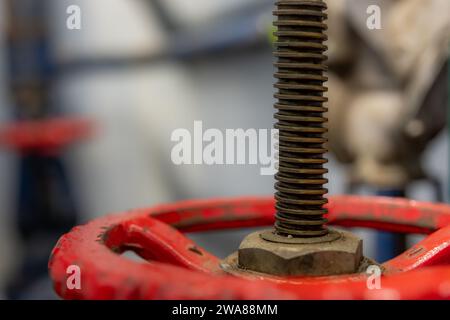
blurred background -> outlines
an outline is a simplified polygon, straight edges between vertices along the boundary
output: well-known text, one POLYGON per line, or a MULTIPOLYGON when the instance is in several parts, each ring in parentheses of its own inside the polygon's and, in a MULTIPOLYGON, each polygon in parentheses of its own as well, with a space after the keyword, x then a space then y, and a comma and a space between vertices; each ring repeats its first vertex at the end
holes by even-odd
MULTIPOLYGON (((104 214, 184 199, 247 195, 269 195, 273 193, 273 176, 260 176, 259 165, 202 166, 174 165, 171 161, 171 132, 179 127, 192 131, 194 120, 202 120, 204 128, 231 129, 271 129, 273 125, 273 95, 272 18, 274 0, 0 0, 0 299, 25 299, 54 298, 46 267, 49 253, 60 235, 74 226, 104 214), (76 8, 81 10, 81 29, 68 29, 67 22, 76 8)), ((449 171, 447 118, 449 80, 448 53, 450 34, 450 2, 445 0, 329 0, 329 94, 330 143, 329 194, 357 193, 402 196, 427 201, 448 201, 449 171), (368 7, 375 4, 381 8, 381 29, 368 29, 368 7)), ((383 262, 421 238, 358 230, 364 238, 365 254, 383 262)), ((235 250, 247 230, 191 236, 207 249, 223 257, 235 250)))

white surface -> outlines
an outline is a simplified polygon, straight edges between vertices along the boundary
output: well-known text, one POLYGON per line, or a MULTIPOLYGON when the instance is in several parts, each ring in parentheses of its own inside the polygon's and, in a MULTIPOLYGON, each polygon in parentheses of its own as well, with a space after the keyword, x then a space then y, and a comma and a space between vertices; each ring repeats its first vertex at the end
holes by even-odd
POLYGON ((157 20, 147 8, 142 1, 118 0, 48 0, 50 12, 53 18, 48 22, 54 38, 54 49, 58 57, 66 59, 81 57, 137 55, 160 51, 165 45, 165 39, 157 20), (80 6, 82 26, 81 30, 67 30, 66 21, 69 16, 66 11, 70 5, 80 6))
POLYGON ((204 22, 213 20, 225 12, 229 12, 250 4, 255 3, 262 0, 213 0, 215 1, 207 0, 195 0, 195 5, 192 0, 163 0, 161 1, 168 10, 180 24, 185 26, 190 25, 190 26, 202 24, 204 22))

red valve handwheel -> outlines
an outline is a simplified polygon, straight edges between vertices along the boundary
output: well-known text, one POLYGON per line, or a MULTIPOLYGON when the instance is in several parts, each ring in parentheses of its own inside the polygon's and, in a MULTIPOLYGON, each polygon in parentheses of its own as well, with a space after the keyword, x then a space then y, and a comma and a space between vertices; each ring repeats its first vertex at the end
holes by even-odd
POLYGON ((0 144, 10 148, 21 153, 36 152, 43 154, 51 154, 58 153, 60 149, 68 145, 91 135, 94 128, 93 122, 87 119, 79 118, 50 118, 51 119, 21 121, 16 123, 5 125, 0 128, 0 144))
POLYGON ((321 277, 280 277, 252 275, 238 277, 227 274, 220 267, 220 260, 197 245, 182 234, 183 232, 204 231, 272 225, 274 217, 274 198, 246 198, 215 200, 189 201, 103 217, 75 228, 61 238, 52 253, 49 263, 50 274, 56 291, 64 299, 450 299, 450 206, 445 205, 379 197, 335 196, 329 198, 329 224, 353 227, 364 227, 397 232, 430 234, 427 238, 397 257, 383 264, 384 272, 381 278, 381 289, 368 289, 366 273, 348 275, 321 277), (81 289, 70 289, 66 286, 71 264, 78 266, 81 273, 81 289), (119 254, 130 249, 148 261, 146 262, 133 261, 119 254))

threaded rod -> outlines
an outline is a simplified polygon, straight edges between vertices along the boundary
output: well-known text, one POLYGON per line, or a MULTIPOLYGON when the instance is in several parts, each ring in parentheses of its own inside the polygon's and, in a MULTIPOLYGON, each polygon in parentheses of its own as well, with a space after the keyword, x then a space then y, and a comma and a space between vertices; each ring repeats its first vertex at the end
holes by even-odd
POLYGON ((274 85, 278 92, 274 95, 278 100, 275 105, 277 122, 274 127, 279 130, 279 144, 278 148, 279 166, 275 184, 276 214, 275 230, 280 235, 296 237, 318 237, 326 235, 328 231, 324 226, 324 215, 327 211, 323 206, 328 202, 324 196, 328 191, 323 187, 327 182, 323 175, 328 171, 323 167, 327 161, 324 155, 327 151, 324 145, 327 141, 325 135, 327 130, 324 125, 327 120, 322 114, 328 110, 323 105, 328 99, 323 95, 328 89, 323 85, 327 80, 323 73, 328 69, 324 63, 327 58, 325 54, 327 48, 324 44, 327 38, 325 34, 326 4, 321 0, 298 1, 294 0, 281 0, 276 2, 277 8, 273 13, 278 19, 273 23, 277 28, 275 34, 277 38, 275 56, 277 57, 275 78, 279 81, 274 85))

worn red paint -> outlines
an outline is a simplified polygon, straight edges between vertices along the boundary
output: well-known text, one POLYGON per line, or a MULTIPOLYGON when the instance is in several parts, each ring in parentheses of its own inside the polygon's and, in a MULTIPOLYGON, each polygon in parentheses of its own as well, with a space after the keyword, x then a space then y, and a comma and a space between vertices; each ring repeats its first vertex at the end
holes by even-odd
POLYGON ((238 278, 226 274, 219 268, 219 260, 184 236, 181 232, 214 230, 267 225, 273 224, 274 202, 273 198, 248 198, 188 201, 104 217, 77 228, 62 237, 53 251, 49 263, 50 273, 56 292, 64 299, 341 299, 450 299, 450 273, 450 206, 441 204, 421 203, 404 199, 346 196, 330 197, 328 207, 330 224, 372 227, 379 229, 403 232, 418 231, 431 234, 424 240, 398 257, 383 264, 386 270, 382 280, 382 290, 369 290, 366 285, 366 276, 362 274, 324 277, 252 277, 238 278), (82 287, 79 291, 66 289, 67 266, 78 264, 82 271, 82 287), (115 253, 131 249, 150 262, 140 263, 128 260, 115 253), (169 225, 179 226, 178 231, 169 225))

